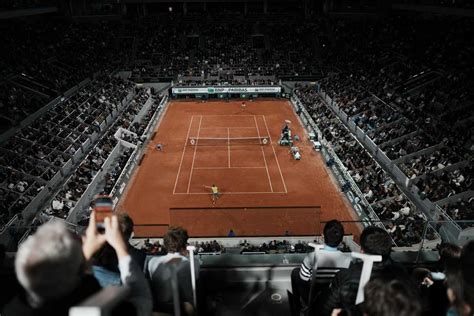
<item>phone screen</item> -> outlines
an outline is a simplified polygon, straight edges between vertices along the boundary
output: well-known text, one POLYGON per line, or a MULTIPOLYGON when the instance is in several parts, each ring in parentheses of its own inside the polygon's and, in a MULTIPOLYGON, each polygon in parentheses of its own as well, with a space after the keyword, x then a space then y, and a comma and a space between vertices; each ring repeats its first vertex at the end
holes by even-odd
POLYGON ((94 200, 93 207, 94 210, 96 215, 96 221, 97 225, 103 227, 104 218, 112 216, 113 212, 113 202, 111 197, 107 196, 99 196, 94 200))

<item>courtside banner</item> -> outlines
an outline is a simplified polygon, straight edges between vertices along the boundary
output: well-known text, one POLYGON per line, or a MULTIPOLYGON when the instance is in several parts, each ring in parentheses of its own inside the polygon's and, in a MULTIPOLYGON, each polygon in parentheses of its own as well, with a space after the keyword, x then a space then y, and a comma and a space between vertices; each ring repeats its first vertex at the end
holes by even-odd
POLYGON ((281 93, 281 86, 254 86, 248 87, 234 86, 218 87, 220 86, 213 87, 178 87, 172 88, 172 93, 177 95, 182 94, 209 94, 232 93, 258 93, 263 94, 267 93, 272 94, 277 93, 281 93))

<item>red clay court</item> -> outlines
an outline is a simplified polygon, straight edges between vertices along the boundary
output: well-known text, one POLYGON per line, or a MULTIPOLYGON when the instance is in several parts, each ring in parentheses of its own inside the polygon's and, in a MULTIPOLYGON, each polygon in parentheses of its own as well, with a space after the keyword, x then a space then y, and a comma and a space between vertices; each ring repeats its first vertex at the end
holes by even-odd
MULTIPOLYGON (((291 235, 314 235, 320 233, 320 222, 335 218, 348 221, 353 220, 351 209, 345 203, 340 192, 329 176, 320 153, 313 150, 306 134, 288 101, 278 100, 261 100, 248 103, 243 111, 240 100, 230 102, 212 101, 207 102, 175 101, 170 103, 125 194, 118 208, 126 211, 135 219, 135 236, 162 236, 169 225, 186 227, 191 236, 226 236, 231 227, 240 236, 261 236, 282 235, 288 230, 291 235), (285 121, 290 119, 293 135, 299 135, 302 140, 294 144, 300 148, 302 159, 296 162, 289 152, 289 147, 283 147, 277 144, 285 121), (212 204, 209 187, 215 183, 222 194, 216 204, 212 204), (157 143, 163 144, 163 152, 155 149, 157 143)), ((355 227, 349 227, 354 233, 359 230, 355 227)))

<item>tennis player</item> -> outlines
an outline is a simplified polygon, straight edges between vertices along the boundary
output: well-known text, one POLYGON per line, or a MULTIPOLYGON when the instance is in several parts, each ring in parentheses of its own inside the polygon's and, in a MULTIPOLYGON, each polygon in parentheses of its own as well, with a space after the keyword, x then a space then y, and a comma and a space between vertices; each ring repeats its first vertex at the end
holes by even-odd
POLYGON ((162 143, 158 143, 157 145, 156 143, 155 149, 158 151, 163 151, 163 144, 162 143))
POLYGON ((208 186, 204 185, 204 187, 210 189, 211 191, 211 195, 212 203, 215 204, 217 200, 220 196, 220 193, 218 187, 214 184, 211 185, 213 186, 208 186))
POLYGON ((241 111, 244 112, 246 107, 246 103, 243 101, 241 104, 241 111))

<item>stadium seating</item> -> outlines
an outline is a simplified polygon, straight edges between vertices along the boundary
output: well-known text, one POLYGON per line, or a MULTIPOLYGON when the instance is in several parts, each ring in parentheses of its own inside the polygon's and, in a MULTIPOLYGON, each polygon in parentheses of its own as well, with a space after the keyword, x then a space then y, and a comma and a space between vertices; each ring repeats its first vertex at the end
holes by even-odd
POLYGON ((399 246, 410 246, 420 242, 425 220, 423 216, 404 195, 390 178, 378 165, 358 142, 345 128, 326 106, 315 90, 305 88, 296 91, 296 93, 320 129, 325 139, 339 157, 358 186, 364 197, 374 210, 381 221, 385 224, 388 231, 390 231, 395 244, 399 246))
MULTIPOLYGON (((92 201, 92 197, 97 194, 112 194, 118 179, 132 154, 134 148, 120 146, 119 140, 123 140, 136 146, 142 143, 141 137, 151 118, 150 114, 155 112, 158 106, 160 99, 151 99, 149 89, 138 89, 138 93, 126 104, 124 110, 120 112, 117 119, 84 160, 65 184, 63 188, 58 192, 45 212, 49 215, 54 215, 63 218, 67 218, 70 214, 71 209, 73 209, 83 197, 87 200, 85 202, 87 206, 92 201), (100 173, 99 185, 92 190, 87 196, 84 197, 85 191, 89 189, 92 180, 100 173), (122 133, 121 137, 116 137, 116 133, 119 128, 127 130, 134 133, 135 137, 127 136, 128 134, 122 133), (110 160, 111 152, 116 150, 120 153, 112 160, 110 160), (141 111, 147 102, 151 103, 146 112, 141 111)), ((75 222, 79 221, 87 220, 89 213, 77 214, 75 222)))
MULTIPOLYGON (((90 197, 98 193, 115 195, 130 162, 135 159, 161 109, 162 96, 153 95, 149 89, 135 86, 132 82, 173 81, 176 86, 220 85, 273 85, 285 80, 303 81, 319 79, 316 84, 298 84, 293 100, 299 100, 322 135, 323 153, 329 168, 335 163, 351 180, 339 183, 357 212, 370 214, 370 222, 382 225, 390 235, 394 246, 416 248, 429 241, 430 247, 440 241, 437 224, 425 231, 427 218, 411 200, 407 192, 415 192, 421 201, 428 201, 439 207, 463 229, 472 229, 474 216, 472 77, 473 19, 458 17, 436 17, 393 14, 382 19, 369 17, 311 16, 306 19, 284 15, 269 15, 260 19, 223 14, 209 17, 178 15, 148 18, 137 21, 110 21, 86 24, 61 20, 38 18, 27 23, 16 21, 0 24, 3 41, 0 56, 0 132, 15 127, 10 137, 0 143, 0 227, 7 227, 12 218, 20 218, 19 229, 11 229, 16 241, 24 242, 43 222, 65 219, 80 226, 88 222, 90 197), (345 115, 354 126, 408 178, 405 184, 397 183, 341 119, 345 115), (114 75, 118 69, 130 74, 129 80, 120 79, 114 75), (424 37, 426 29, 431 29, 436 36, 424 37), (29 209, 40 204, 47 201, 47 208, 29 209), (36 217, 23 220, 23 212, 36 217), (321 97, 323 91, 333 103, 321 97), (336 114, 332 105, 342 112, 336 114)), ((308 249, 306 241, 296 241, 281 237, 265 237, 259 242, 234 239, 235 246, 228 246, 221 238, 193 241, 203 268, 200 276, 207 301, 201 312, 209 314, 229 310, 251 314, 275 314, 289 312, 285 290, 289 288, 289 271, 300 264, 308 249)), ((142 248, 151 256, 162 255, 167 251, 161 242, 146 240, 142 248)), ((37 2, 10 0, 0 5, 0 9, 15 9, 29 7, 37 2)), ((434 266, 431 259, 432 272, 444 272, 444 266, 434 266)), ((357 251, 357 245, 350 243, 351 251, 357 251)), ((405 266, 411 270, 414 258, 405 266)), ((413 288, 424 288, 420 281, 413 288)))
MULTIPOLYGON (((13 23, 0 25, 4 34, 16 34, 6 37, 5 47, 9 54, 2 57, 2 75, 10 80, 1 91, 2 118, 9 126, 14 125, 62 93, 100 69, 112 68, 116 65, 132 70, 132 78, 177 77, 177 85, 224 84, 273 84, 279 77, 316 74, 328 69, 327 77, 319 83, 345 113, 387 154, 428 198, 446 208, 460 200, 468 201, 472 190, 470 132, 462 133, 472 118, 456 119, 470 103, 465 70, 470 64, 466 57, 460 66, 452 57, 454 51, 462 57, 467 53, 457 38, 458 30, 472 32, 470 21, 462 18, 427 18, 421 22, 415 17, 397 16, 383 20, 362 18, 363 22, 342 18, 331 20, 319 17, 303 22, 292 17, 281 24, 279 16, 269 16, 260 22, 221 15, 210 21, 190 15, 177 24, 169 17, 158 20, 149 17, 132 30, 117 22, 104 22, 94 26, 42 19, 30 24, 13 23), (439 40, 423 43, 420 52, 408 51, 407 44, 414 39, 411 34, 422 30, 422 23, 439 30, 450 45, 439 40), (328 47, 319 46, 319 42, 305 36, 315 29, 333 40, 328 47), (324 65, 313 59, 312 49, 319 54, 324 65), (432 57, 430 62, 416 62, 425 54, 432 57), (439 26, 447 21, 453 26, 448 30, 439 26), (393 33, 392 44, 387 43, 385 36, 393 33), (274 79, 253 79, 255 75, 268 76, 274 79), (362 47, 356 44, 368 39, 370 44, 362 47), (32 33, 35 38, 35 43, 28 42, 32 33), (445 126, 454 125, 448 134, 445 126), (146 74, 147 69, 153 69, 153 74, 146 74), (55 48, 49 44, 56 39, 55 48), (121 47, 119 56, 115 47, 121 47)), ((28 204, 35 195, 74 154, 96 123, 100 124, 103 117, 95 120, 93 113, 80 114, 81 120, 90 127, 69 119, 61 120, 65 127, 58 127, 46 121, 58 120, 60 114, 50 110, 2 146, 6 151, 1 154, 5 162, 12 161, 12 152, 25 151, 25 160, 17 160, 17 172, 2 170, 6 188, 2 193, 9 213, 1 216, 4 223, 28 204), (40 136, 36 146, 26 148, 32 138, 42 135, 45 127, 59 138, 40 136), (26 157, 43 161, 32 167, 26 157), (54 155, 38 145, 56 150, 54 155)), ((368 202, 372 203, 386 199, 397 200, 396 206, 413 208, 403 198, 381 169, 363 151, 353 160, 356 142, 348 132, 339 129, 326 136, 329 143, 334 136, 339 138, 333 149, 348 167, 368 202), (367 171, 361 180, 361 170, 367 171)), ((97 90, 82 90, 66 99, 63 105, 71 116, 79 114, 73 112, 76 104, 98 92, 98 85, 93 83, 97 90)), ((139 136, 146 124, 134 123, 129 129, 139 136)), ((384 221, 393 217, 383 209, 388 205, 384 203, 379 208, 384 221)), ((92 102, 84 102, 80 111, 87 111, 92 102)), ((453 212, 457 220, 470 218, 453 212)), ((326 125, 316 119, 325 131, 326 125)))
POLYGON ((119 80, 106 78, 93 81, 87 86, 71 97, 61 102, 49 110, 32 124, 24 128, 2 145, 2 172, 4 176, 2 194, 6 198, 2 201, 8 202, 3 209, 4 224, 10 218, 20 212, 47 186, 50 191, 53 186, 51 182, 56 174, 65 172, 65 165, 81 156, 81 151, 85 150, 84 144, 94 135, 100 132, 100 126, 104 124, 106 118, 118 105, 127 94, 127 85, 119 80))
POLYGON ((328 76, 321 84, 323 88, 343 110, 402 170, 420 189, 424 195, 434 202, 454 202, 465 195, 472 196, 469 192, 473 190, 472 172, 468 165, 472 158, 472 129, 467 129, 465 124, 472 119, 472 110, 461 114, 470 102, 466 87, 466 69, 470 67, 470 61, 461 57, 459 65, 452 59, 453 53, 462 56, 466 53, 467 44, 458 40, 457 32, 461 29, 471 32, 473 27, 469 20, 461 18, 429 18, 425 20, 404 16, 399 16, 385 20, 365 21, 365 24, 341 19, 333 30, 337 47, 337 54, 328 55, 329 60, 337 61, 338 70, 328 76), (415 52, 406 50, 417 32, 422 32, 421 24, 438 30, 440 37, 430 42, 423 42, 419 51, 415 52), (387 46, 383 38, 389 32, 392 36, 392 46, 387 46), (451 22, 452 28, 441 28, 441 20, 451 22), (361 47, 356 42, 368 41, 369 45, 361 47), (436 69, 443 72, 434 72, 430 69, 436 69), (427 54, 433 58, 425 58, 427 54))

